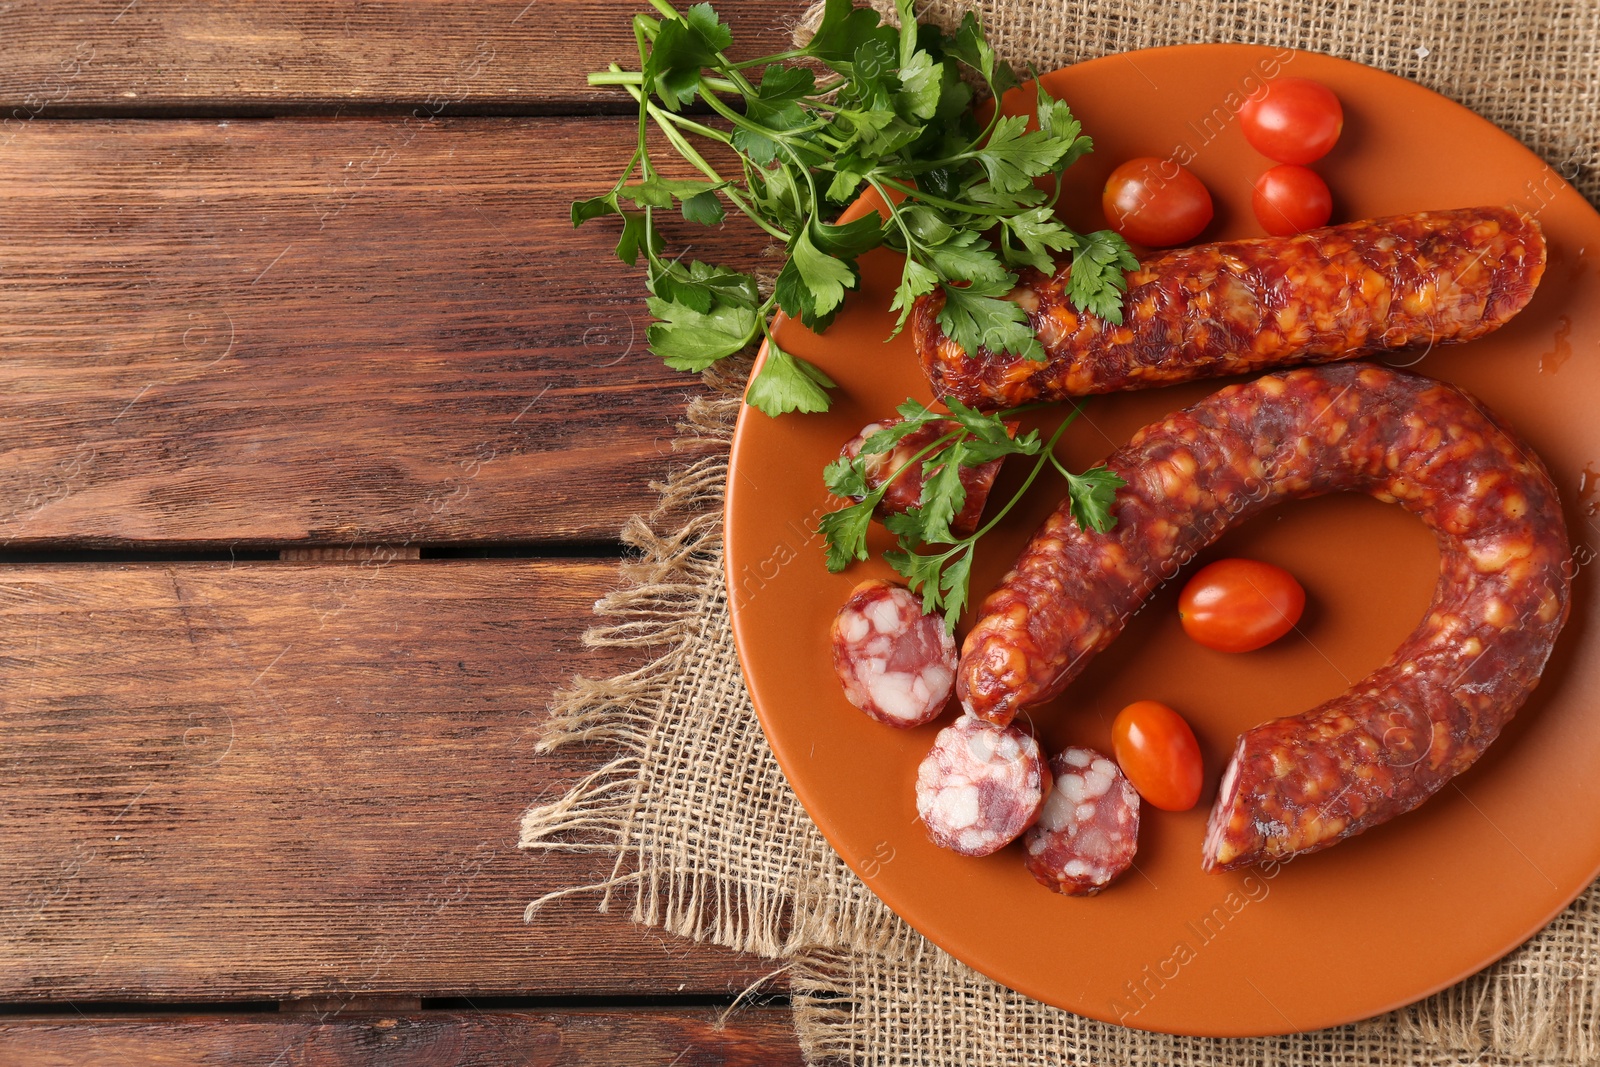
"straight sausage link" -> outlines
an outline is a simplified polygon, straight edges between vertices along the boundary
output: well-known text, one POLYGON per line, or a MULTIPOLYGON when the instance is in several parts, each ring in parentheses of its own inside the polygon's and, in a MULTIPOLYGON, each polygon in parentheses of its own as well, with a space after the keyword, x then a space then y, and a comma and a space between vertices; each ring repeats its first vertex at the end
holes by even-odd
POLYGON ((970 355, 946 335, 937 320, 945 299, 941 289, 919 299, 913 314, 914 346, 936 394, 987 409, 1298 365, 1331 362, 1413 346, 1455 343, 1480 337, 1502 326, 1529 302, 1545 270, 1546 246, 1537 221, 1506 207, 1487 207, 1396 216, 1321 228, 1292 237, 1243 240, 1177 249, 1149 257, 1129 276, 1121 326, 1075 310, 1066 296, 1067 266, 1050 276, 1024 269, 1010 298, 1023 307, 1047 354, 1043 363, 982 348, 970 355))
POLYGON ((1260 726, 1242 736, 1210 820, 1205 861, 1209 869, 1227 869, 1319 849, 1411 809, 1476 760, 1535 686, 1570 606, 1570 554, 1560 502, 1540 459, 1465 393, 1443 382, 1364 364, 1281 372, 1227 388, 1140 431, 1106 463, 1127 481, 1112 507, 1117 524, 1104 535, 1080 530, 1065 503, 1049 517, 980 611, 957 670, 957 694, 968 711, 999 724, 1061 692, 1157 586, 1228 529, 1281 500, 1352 489, 1403 505, 1433 529, 1441 550, 1441 573, 1428 613, 1387 664, 1343 695, 1314 710, 1260 726))

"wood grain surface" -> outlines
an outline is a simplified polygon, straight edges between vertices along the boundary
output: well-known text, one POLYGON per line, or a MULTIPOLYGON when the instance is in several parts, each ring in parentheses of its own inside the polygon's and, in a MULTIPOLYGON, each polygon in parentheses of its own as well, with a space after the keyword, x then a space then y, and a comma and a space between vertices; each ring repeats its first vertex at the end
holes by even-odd
POLYGON ((703 1010, 553 1011, 449 1013, 303 1018, 288 1015, 15 1019, 0 1028, 0 1062, 38 1067, 119 1067, 135 1063, 152 1067, 253 1064, 286 1067, 341 1067, 382 1063, 386 1067, 581 1067, 610 1063, 639 1067, 798 1067, 801 1062, 786 1008, 738 1009, 719 1027, 720 1012, 703 1010))
MULTIPOLYGON (((585 75, 614 61, 636 70, 638 61, 631 25, 633 13, 653 10, 648 0, 390 0, 384 2, 272 0, 225 6, 201 0, 99 0, 64 5, 53 0, 18 0, 0 6, 0 144, 5 140, 4 118, 166 114, 279 115, 312 111, 483 114, 532 114, 626 108, 618 93, 588 88, 585 75)), ((719 0, 715 7, 733 29, 739 59, 775 53, 789 47, 789 32, 805 5, 764 0, 719 0)))
MULTIPOLYGON (((632 125, 619 119, 343 120, 339 121, 32 121, 0 155, 0 529, 0 544, 282 546, 300 542, 412 545, 612 539, 626 518, 654 504, 653 481, 674 463, 675 426, 698 380, 667 369, 646 350, 643 277, 612 256, 617 227, 604 219, 573 231, 567 205, 614 182, 631 143, 632 125)), ((759 263, 761 246, 744 227, 707 228, 681 223, 664 227, 672 241, 715 242, 720 257, 759 263)))
POLYGON ((299 997, 686 994, 732 995, 773 968, 769 962, 715 950, 627 923, 625 906, 598 915, 596 894, 563 898, 525 926, 522 908, 534 895, 603 879, 611 863, 601 854, 531 855, 516 851, 517 815, 535 796, 555 796, 596 767, 600 754, 578 750, 536 757, 533 745, 551 692, 579 671, 612 673, 621 661, 580 648, 592 602, 616 581, 612 562, 482 560, 368 560, 363 562, 16 566, 0 569, 0 761, 7 792, 0 810, 0 1001, 279 1000, 299 997))
MULTIPOLYGON (((642 278, 613 259, 614 226, 569 227, 567 202, 611 185, 632 139, 623 98, 585 86, 586 72, 637 58, 628 19, 649 0, 270 0, 233 6, 186 0, 18 0, 0 5, 0 554, 0 831, 0 1065, 221 1064, 799 1064, 785 1007, 709 1008, 768 976, 772 965, 630 924, 624 895, 603 914, 594 893, 560 898, 524 925, 527 899, 604 880, 612 865, 602 853, 522 854, 513 848, 519 811, 594 772, 610 753, 578 749, 540 756, 533 746, 551 694, 578 672, 604 676, 640 660, 582 648, 593 601, 616 585, 617 530, 656 499, 650 483, 690 455, 674 450, 675 426, 698 385, 645 353, 642 278), (143 562, 97 563, 106 548, 143 562), (239 552, 255 562, 200 562, 239 552)), ((742 56, 782 49, 803 5, 723 0, 742 56)), ((697 256, 772 271, 744 227, 665 229, 697 256)))

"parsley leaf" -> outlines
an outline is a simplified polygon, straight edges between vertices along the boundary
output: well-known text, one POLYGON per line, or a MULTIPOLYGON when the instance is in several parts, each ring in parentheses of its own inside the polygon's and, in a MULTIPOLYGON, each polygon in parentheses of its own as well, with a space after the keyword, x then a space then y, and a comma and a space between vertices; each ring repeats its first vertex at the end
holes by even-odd
POLYGON ((964 459, 963 444, 959 441, 938 453, 938 459, 924 460, 924 478, 919 504, 921 515, 923 541, 935 543, 953 543, 958 540, 948 526, 964 507, 967 495, 965 486, 960 477, 960 468, 964 459))
POLYGON ((831 225, 817 222, 809 232, 816 248, 826 254, 844 259, 852 259, 881 243, 883 234, 881 221, 875 213, 869 213, 847 224, 831 225))
POLYGON ((1058 171, 1070 165, 1094 148, 1092 139, 1082 134, 1081 123, 1075 118, 1068 104, 1052 97, 1041 82, 1036 81, 1036 108, 1040 130, 1064 145, 1054 166, 1058 171))
POLYGON ((936 595, 940 590, 940 572, 947 556, 941 555, 926 555, 903 548, 885 551, 882 558, 897 572, 907 579, 907 586, 913 592, 923 593, 925 613, 929 611, 930 598, 936 607, 941 599, 936 595))
POLYGON ((1080 238, 1059 221, 1048 206, 1040 206, 1001 221, 1006 239, 1002 244, 1006 263, 1013 265, 1028 265, 1046 275, 1052 275, 1056 268, 1053 252, 1075 251, 1080 245, 1080 238))
POLYGON ((817 248, 810 233, 809 229, 801 232, 790 248, 791 261, 812 296, 809 303, 814 315, 825 315, 837 308, 843 301, 845 290, 856 286, 858 274, 853 262, 833 258, 817 248))
POLYGON ((866 537, 875 502, 864 501, 823 515, 819 521, 819 530, 825 539, 826 565, 830 572, 840 572, 852 562, 867 559, 866 537))
POLYGON ((1009 444, 1011 439, 1004 422, 992 415, 987 415, 970 407, 952 395, 944 401, 950 412, 949 417, 958 423, 977 440, 994 444, 1009 444))
POLYGON ((725 212, 720 201, 714 192, 708 190, 696 194, 681 201, 681 211, 685 220, 706 225, 715 225, 723 221, 725 212))
POLYGON ((806 49, 807 53, 835 68, 850 61, 860 45, 870 40, 878 40, 893 50, 898 36, 891 27, 880 25, 877 14, 869 8, 858 8, 849 0, 827 0, 822 21, 806 49))
POLYGON ((684 305, 702 313, 710 313, 714 304, 726 304, 755 310, 761 302, 756 281, 752 276, 738 271, 714 267, 699 261, 693 261, 686 267, 675 261, 663 265, 650 279, 651 290, 658 297, 684 305))
POLYGON ((867 486, 865 464, 859 456, 854 458, 841 456, 826 467, 824 471, 824 483, 830 493, 839 498, 864 498, 869 491, 867 486))
POLYGON ((793 356, 783 350, 769 336, 765 359, 760 370, 752 379, 746 393, 746 402, 772 417, 792 411, 811 412, 827 410, 828 398, 824 389, 835 387, 836 383, 813 364, 793 356))
POLYGON ((971 230, 955 232, 943 243, 925 247, 927 260, 943 280, 966 281, 974 286, 993 290, 992 296, 1009 291, 1016 277, 1007 270, 993 251, 990 242, 971 230))
POLYGON ((1124 240, 1112 231, 1102 230, 1083 236, 1073 258, 1066 294, 1074 305, 1119 326, 1122 322, 1121 295, 1126 289, 1126 272, 1136 270, 1139 264, 1124 240))
POLYGON ((1000 118, 996 123, 987 144, 976 155, 985 169, 993 186, 1001 192, 1014 193, 1031 187, 1033 179, 1048 172, 1061 153, 1060 142, 1047 136, 1024 136, 1028 116, 1020 115, 1000 118))
POLYGON ((984 35, 980 22, 975 14, 969 11, 963 18, 954 40, 947 46, 947 50, 957 58, 979 72, 990 86, 996 98, 1019 83, 1015 73, 1003 61, 999 61, 984 35))
POLYGON ((574 228, 580 227, 583 223, 597 217, 622 213, 617 201, 617 194, 614 189, 611 193, 588 199, 574 202, 571 206, 571 220, 574 228))
POLYGON ((673 300, 652 297, 647 302, 652 315, 659 320, 649 327, 646 336, 651 349, 673 369, 691 371, 703 370, 716 361, 743 349, 759 331, 759 316, 753 309, 724 305, 705 312, 673 300))
POLYGON ((1086 471, 1082 475, 1066 474, 1069 490, 1070 505, 1073 517, 1081 529, 1104 533, 1114 526, 1116 519, 1109 513, 1116 490, 1126 485, 1126 481, 1103 465, 1086 471))
MULTIPOLYGON (((970 573, 975 544, 969 541, 962 551, 955 553, 941 573, 938 584, 947 631, 953 631, 968 600, 970 580, 970 573)), ((925 596, 925 613, 927 605, 925 596)))
POLYGON ((901 440, 922 427, 927 419, 907 419, 880 430, 868 438, 859 452, 862 456, 887 453, 901 440))
POLYGON ((1030 360, 1043 361, 1046 357, 1042 346, 1028 324, 1027 316, 1016 303, 994 298, 996 293, 1006 291, 1009 287, 957 287, 946 284, 944 288, 946 301, 938 319, 948 335, 968 353, 976 353, 981 347, 996 352, 1007 351, 1020 353, 1030 360))
POLYGON ((892 512, 882 518, 885 528, 903 542, 914 543, 923 539, 924 523, 922 509, 913 505, 902 512, 892 512))
POLYGON ((649 249, 660 244, 659 236, 655 233, 652 225, 645 213, 621 211, 624 222, 615 251, 619 259, 632 266, 636 263, 641 246, 647 249, 647 259, 650 254, 649 249))
POLYGON ((928 120, 934 118, 937 113, 943 90, 943 65, 935 62, 927 52, 918 50, 901 63, 900 71, 901 91, 896 97, 897 108, 909 118, 928 120))

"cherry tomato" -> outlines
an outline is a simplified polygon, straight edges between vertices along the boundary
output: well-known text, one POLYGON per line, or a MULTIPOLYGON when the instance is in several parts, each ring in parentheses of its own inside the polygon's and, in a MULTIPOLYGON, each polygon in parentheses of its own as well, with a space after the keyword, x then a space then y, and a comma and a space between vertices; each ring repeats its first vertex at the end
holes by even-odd
POLYGON ((1289 632, 1301 616, 1305 602, 1304 590, 1288 571, 1265 562, 1239 558, 1219 560, 1199 570, 1188 582, 1179 597, 1180 621, 1186 633, 1198 643, 1218 651, 1243 652, 1261 648, 1289 632))
POLYGON ((1153 157, 1139 157, 1121 164, 1109 176, 1102 195, 1103 210, 1112 228, 1128 240, 1151 247, 1171 247, 1191 240, 1202 232, 1213 218, 1213 205, 1207 189, 1193 174, 1174 162, 1153 157))
POLYGON ((1189 725, 1176 711, 1158 702, 1146 700, 1127 705, 1113 722, 1113 751, 1118 764, 1144 800, 1163 810, 1184 811, 1193 807, 1198 800, 1202 784, 1203 764, 1197 741, 1189 725))
POLYGON ((1331 193, 1325 181, 1317 174, 1304 166, 1293 164, 1283 164, 1265 171, 1255 182, 1252 199, 1254 213, 1267 232, 1275 236, 1288 236, 1324 225, 1328 222, 1332 211, 1331 193))
POLYGON ((1282 163, 1306 164, 1321 158, 1333 147, 1342 132, 1343 118, 1342 108, 1336 95, 1324 85, 1304 78, 1282 77, 1268 81, 1266 94, 1247 100, 1239 112, 1242 131, 1249 143, 1265 156, 1282 163))

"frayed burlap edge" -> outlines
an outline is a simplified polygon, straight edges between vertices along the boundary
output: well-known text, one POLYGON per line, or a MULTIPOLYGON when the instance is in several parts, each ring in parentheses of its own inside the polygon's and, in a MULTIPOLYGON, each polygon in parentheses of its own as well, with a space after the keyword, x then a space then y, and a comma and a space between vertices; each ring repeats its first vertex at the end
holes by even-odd
POLYGON ((608 911, 618 887, 634 886, 631 921, 660 927, 676 935, 770 956, 780 951, 777 931, 786 902, 748 899, 732 904, 696 870, 662 868, 629 831, 644 799, 640 767, 664 721, 659 713, 664 697, 694 652, 693 621, 702 615, 721 557, 721 505, 728 469, 727 451, 740 405, 739 380, 749 365, 724 372, 716 367, 702 378, 711 395, 690 400, 674 449, 713 451, 651 486, 661 494, 652 513, 627 520, 619 539, 637 555, 619 566, 620 587, 595 603, 594 614, 608 621, 583 634, 586 648, 667 649, 632 671, 606 679, 574 678, 571 686, 555 696, 535 751, 545 753, 573 744, 601 744, 619 753, 553 803, 531 806, 521 818, 518 848, 529 850, 610 852, 617 858, 611 875, 601 882, 550 893, 528 904, 523 918, 530 923, 547 904, 569 893, 600 892, 599 911, 608 911))
POLYGON ((709 394, 691 402, 677 447, 703 454, 656 486, 662 494, 653 514, 628 521, 621 538, 638 556, 622 566, 622 587, 595 604, 602 623, 583 637, 588 647, 642 649, 655 654, 643 667, 609 679, 578 679, 555 699, 537 750, 588 742, 613 750, 614 757, 555 802, 533 806, 522 816, 519 848, 613 853, 613 872, 597 884, 559 890, 529 904, 525 916, 530 922, 555 899, 578 893, 599 892, 601 910, 609 910, 618 889, 631 889, 632 919, 689 938, 770 957, 791 955, 807 944, 849 945, 893 956, 905 953, 915 938, 832 852, 792 795, 762 737, 733 651, 723 569, 721 511, 728 468, 727 452, 749 362, 705 376, 709 394), (771 811, 730 810, 730 798, 763 797, 771 811))
POLYGON ((808 1064, 861 1064, 873 1067, 940 1067, 952 1063, 1038 1067, 1075 1063, 1217 1067, 1347 1067, 1402 1064, 1474 1064, 1501 1067, 1600 1064, 1600 985, 1593 961, 1550 961, 1551 940, 1580 925, 1591 938, 1597 903, 1592 889, 1578 909, 1587 916, 1574 922, 1565 914, 1535 941, 1496 966, 1410 1008, 1350 1025, 1271 1038, 1209 1039, 1153 1034, 1095 1021, 1035 1002, 978 974, 924 941, 921 951, 896 960, 845 949, 813 947, 798 958, 788 972, 798 1040, 808 1064))

